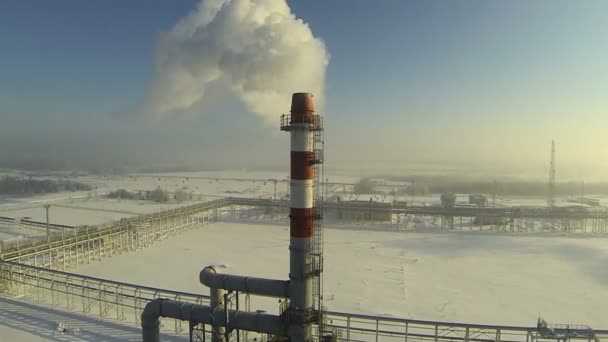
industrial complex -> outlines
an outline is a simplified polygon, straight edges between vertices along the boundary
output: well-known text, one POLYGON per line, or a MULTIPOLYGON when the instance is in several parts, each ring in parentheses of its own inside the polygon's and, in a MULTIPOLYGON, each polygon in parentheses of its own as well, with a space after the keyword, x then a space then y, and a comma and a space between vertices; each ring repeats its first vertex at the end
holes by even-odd
POLYGON ((539 317, 535 325, 518 326, 436 321, 342 312, 334 309, 324 301, 323 275, 327 270, 324 261, 324 234, 322 222, 362 226, 371 225, 385 230, 436 229, 443 231, 494 231, 506 234, 533 233, 540 234, 569 233, 593 236, 608 234, 608 210, 583 196, 580 205, 556 206, 554 195, 555 170, 552 156, 548 206, 494 206, 484 194, 468 194, 462 202, 452 193, 442 194, 438 205, 421 205, 386 195, 349 194, 345 191, 328 192, 326 187, 344 188, 350 184, 324 181, 323 162, 324 129, 322 117, 315 112, 313 95, 306 93, 294 93, 290 113, 280 116, 280 129, 290 134, 290 168, 287 199, 277 195, 277 183, 282 184, 284 180, 256 180, 273 183, 273 195, 269 198, 230 196, 204 200, 153 213, 133 216, 106 224, 79 226, 49 223, 48 213, 55 205, 45 205, 48 220, 18 219, 8 216, 0 217, 2 228, 42 230, 46 233, 27 238, 0 242, 0 291, 5 295, 40 304, 63 308, 68 311, 131 324, 139 328, 144 342, 162 341, 165 332, 188 340, 222 342, 248 340, 309 342, 313 341, 566 341, 575 340, 598 341, 608 338, 608 328, 571 324, 552 324, 539 317), (289 272, 281 279, 262 278, 252 274, 230 274, 220 265, 203 265, 198 276, 201 284, 201 293, 191 293, 128 283, 78 274, 79 267, 126 253, 135 253, 182 233, 225 220, 267 222, 288 225, 289 250, 275 257, 289 259, 289 272), (277 300, 277 312, 267 312, 251 305, 251 297, 268 297, 277 300))

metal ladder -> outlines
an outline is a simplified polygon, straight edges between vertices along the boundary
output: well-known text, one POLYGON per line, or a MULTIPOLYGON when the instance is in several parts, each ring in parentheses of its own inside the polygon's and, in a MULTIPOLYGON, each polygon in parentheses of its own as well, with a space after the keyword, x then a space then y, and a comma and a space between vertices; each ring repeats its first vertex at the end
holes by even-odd
POLYGON ((313 202, 314 214, 313 233, 310 252, 312 260, 311 271, 311 275, 313 278, 313 311, 316 317, 312 317, 312 320, 318 324, 320 332, 324 331, 322 325, 323 291, 322 275, 323 267, 323 228, 322 224, 323 212, 323 184, 323 151, 324 139, 322 126, 318 126, 318 129, 313 131, 313 149, 314 153, 313 180, 314 187, 313 202))

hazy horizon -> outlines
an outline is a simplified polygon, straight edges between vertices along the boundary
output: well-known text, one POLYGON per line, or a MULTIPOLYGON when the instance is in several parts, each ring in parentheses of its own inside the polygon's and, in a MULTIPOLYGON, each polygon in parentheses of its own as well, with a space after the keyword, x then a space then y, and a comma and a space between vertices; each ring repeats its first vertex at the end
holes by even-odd
POLYGON ((0 39, 3 43, 0 69, 0 165, 60 161, 75 168, 98 164, 106 166, 189 165, 201 168, 287 168, 288 136, 278 130, 279 115, 289 110, 290 91, 311 91, 319 100, 319 113, 325 116, 327 168, 351 169, 358 174, 432 172, 478 174, 482 177, 525 177, 544 180, 548 175, 550 142, 556 140, 558 179, 607 181, 608 117, 608 2, 543 1, 527 2, 472 1, 324 2, 270 0, 194 1, 106 2, 55 1, 51 4, 25 0, 0 4, 0 39))

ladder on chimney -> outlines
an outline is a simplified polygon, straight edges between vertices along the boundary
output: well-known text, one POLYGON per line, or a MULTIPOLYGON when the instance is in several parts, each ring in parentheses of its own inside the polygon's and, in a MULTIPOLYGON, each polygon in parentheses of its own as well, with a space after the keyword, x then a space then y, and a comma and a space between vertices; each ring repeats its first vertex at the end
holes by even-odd
POLYGON ((322 317, 323 307, 323 285, 322 281, 323 261, 323 228, 322 224, 323 214, 323 200, 324 188, 323 177, 324 141, 323 128, 320 120, 314 125, 313 136, 313 149, 314 153, 313 164, 313 180, 314 188, 313 201, 314 223, 313 234, 310 248, 311 262, 311 275, 313 279, 313 313, 315 317, 311 317, 312 321, 317 323, 320 337, 323 331, 323 321, 322 317))

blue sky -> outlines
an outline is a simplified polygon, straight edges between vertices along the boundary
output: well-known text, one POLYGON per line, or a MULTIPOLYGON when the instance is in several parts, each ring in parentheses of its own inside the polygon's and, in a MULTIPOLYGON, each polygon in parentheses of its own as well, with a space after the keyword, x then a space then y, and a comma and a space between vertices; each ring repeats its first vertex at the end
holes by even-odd
MULTIPOLYGON (((310 25, 314 35, 323 39, 331 56, 326 78, 327 151, 334 151, 336 160, 352 161, 361 158, 372 160, 471 162, 480 164, 515 163, 546 164, 550 140, 555 137, 562 161, 582 165, 605 164, 608 139, 605 133, 608 123, 608 1, 361 1, 288 1, 292 11, 310 25)), ((41 149, 52 149, 58 158, 69 158, 74 145, 96 147, 109 160, 115 155, 128 159, 129 153, 116 147, 130 144, 134 152, 156 158, 145 146, 161 146, 149 137, 168 133, 171 143, 160 149, 168 160, 190 157, 198 148, 210 155, 218 138, 230 140, 222 151, 246 165, 253 150, 242 153, 241 137, 255 135, 260 160, 271 160, 287 141, 283 135, 266 132, 267 128, 248 115, 238 103, 228 103, 217 109, 218 115, 155 124, 134 122, 118 116, 141 101, 153 71, 154 49, 160 33, 168 30, 195 6, 197 1, 95 1, 59 0, 53 1, 3 0, 0 4, 0 132, 9 141, 29 142, 34 156, 41 149)))

